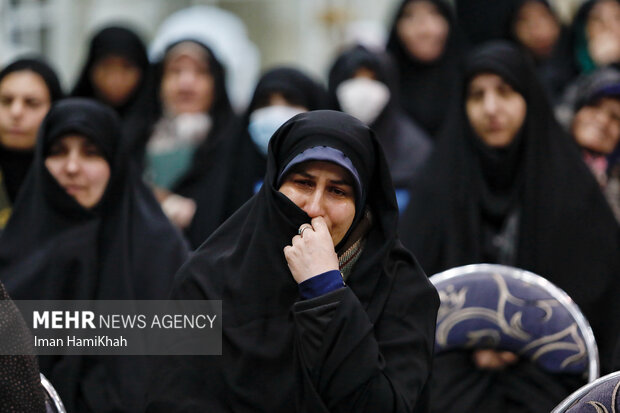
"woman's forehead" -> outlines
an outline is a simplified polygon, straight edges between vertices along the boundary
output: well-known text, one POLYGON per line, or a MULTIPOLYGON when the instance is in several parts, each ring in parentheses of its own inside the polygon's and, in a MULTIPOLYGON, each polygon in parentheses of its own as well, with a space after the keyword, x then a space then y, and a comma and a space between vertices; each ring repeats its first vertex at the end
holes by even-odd
POLYGON ((332 162, 326 161, 314 161, 310 160, 299 164, 294 167, 291 173, 303 174, 315 177, 323 177, 331 181, 341 181, 348 185, 352 185, 352 178, 350 173, 343 167, 332 162))

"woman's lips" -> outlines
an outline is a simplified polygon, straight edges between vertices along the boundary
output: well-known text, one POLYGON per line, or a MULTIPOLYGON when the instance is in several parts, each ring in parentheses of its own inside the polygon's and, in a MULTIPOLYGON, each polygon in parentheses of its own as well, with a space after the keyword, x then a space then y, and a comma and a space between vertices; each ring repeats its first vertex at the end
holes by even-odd
POLYGON ((63 186, 66 192, 72 195, 80 192, 84 190, 85 188, 84 186, 80 185, 73 184, 69 184, 63 186))

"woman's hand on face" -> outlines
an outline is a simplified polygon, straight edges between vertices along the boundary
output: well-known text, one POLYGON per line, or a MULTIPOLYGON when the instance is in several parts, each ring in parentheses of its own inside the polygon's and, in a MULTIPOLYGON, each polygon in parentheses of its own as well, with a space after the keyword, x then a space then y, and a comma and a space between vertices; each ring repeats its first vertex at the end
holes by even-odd
POLYGON ((332 239, 324 218, 320 217, 316 217, 312 219, 311 224, 304 224, 299 228, 303 230, 300 235, 295 235, 292 240, 292 245, 287 245, 284 249, 284 253, 290 270, 297 284, 315 276, 331 270, 339 270, 338 258, 334 248, 332 239))

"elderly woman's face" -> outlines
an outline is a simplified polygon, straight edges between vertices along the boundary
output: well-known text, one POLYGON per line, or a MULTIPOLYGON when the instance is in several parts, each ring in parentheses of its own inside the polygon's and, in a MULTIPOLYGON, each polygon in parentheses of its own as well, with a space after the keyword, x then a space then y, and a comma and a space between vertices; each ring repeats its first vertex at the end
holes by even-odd
POLYGON ((527 105, 522 95, 516 91, 498 75, 490 73, 483 73, 473 77, 469 83, 465 105, 469 122, 477 136, 487 145, 493 147, 505 147, 511 143, 525 120, 527 105))
POLYGON ((54 141, 45 160, 45 165, 50 173, 69 195, 75 198, 77 202, 85 208, 91 208, 98 204, 104 193, 110 177, 110 167, 99 148, 86 137, 79 135, 68 135, 54 141))
POLYGON ((309 161, 301 164, 293 169, 286 177, 279 190, 312 218, 320 216, 324 218, 330 232, 335 247, 344 237, 351 225, 355 215, 355 196, 353 184, 349 173, 343 168, 331 162, 317 161, 309 161))

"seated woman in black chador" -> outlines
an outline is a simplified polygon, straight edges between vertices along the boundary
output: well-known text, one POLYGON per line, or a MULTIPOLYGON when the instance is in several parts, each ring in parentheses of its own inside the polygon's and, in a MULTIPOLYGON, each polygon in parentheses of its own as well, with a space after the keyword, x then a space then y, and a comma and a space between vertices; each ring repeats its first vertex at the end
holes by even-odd
POLYGON ((173 297, 181 299, 221 299, 223 307, 223 348, 221 356, 181 358, 162 365, 150 389, 148 412, 208 411, 328 412, 406 412, 423 410, 427 404, 423 392, 429 373, 438 297, 413 257, 399 242, 396 232, 398 212, 392 183, 382 150, 372 131, 350 115, 333 111, 313 111, 297 115, 281 126, 270 141, 266 178, 259 192, 230 218, 200 248, 178 275, 173 297))
MULTIPOLYGON (((617 334, 618 306, 617 305, 620 243, 617 225, 594 179, 583 163, 575 147, 556 121, 531 64, 516 47, 505 42, 498 41, 483 45, 469 55, 464 76, 464 95, 449 114, 445 132, 440 138, 436 151, 414 183, 410 205, 404 215, 400 233, 406 246, 416 253, 425 271, 430 274, 461 265, 485 262, 509 265, 527 269, 545 277, 568 293, 585 314, 593 328, 599 347, 603 370, 608 369, 617 334)), ((438 382, 435 411, 548 411, 574 388, 557 385, 560 379, 532 369, 513 354, 497 353, 486 350, 473 355, 477 365, 491 370, 477 370, 468 353, 438 357, 434 360, 433 375, 438 382)))
MULTIPOLYGON (((127 154, 120 150, 120 120, 111 108, 90 99, 73 98, 60 101, 53 106, 41 125, 32 168, 24 184, 13 215, 0 239, 0 279, 13 299, 26 300, 165 299, 171 287, 173 275, 187 257, 187 247, 180 234, 168 221, 127 154)), ((47 356, 40 361, 42 371, 55 386, 69 411, 140 411, 142 398, 145 368, 140 360, 117 357, 85 356, 47 356)))

